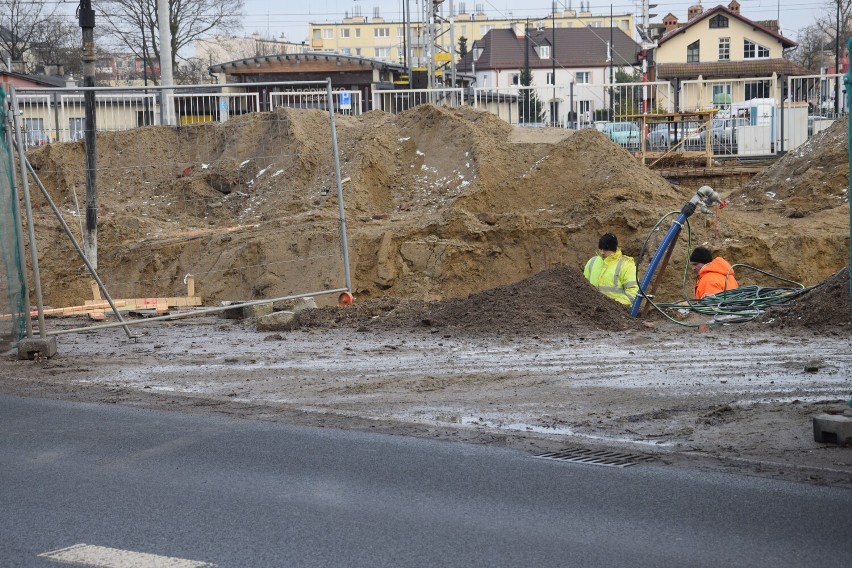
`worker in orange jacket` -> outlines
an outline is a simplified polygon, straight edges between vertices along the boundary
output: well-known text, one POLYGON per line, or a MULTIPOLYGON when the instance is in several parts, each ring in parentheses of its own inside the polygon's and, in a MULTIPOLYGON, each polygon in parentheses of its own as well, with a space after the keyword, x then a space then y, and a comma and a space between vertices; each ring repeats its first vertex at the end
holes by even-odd
POLYGON ((695 298, 701 298, 727 290, 732 290, 740 287, 734 276, 734 271, 729 263, 722 257, 713 258, 710 250, 699 246, 694 249, 690 256, 690 266, 697 279, 695 290, 695 298))

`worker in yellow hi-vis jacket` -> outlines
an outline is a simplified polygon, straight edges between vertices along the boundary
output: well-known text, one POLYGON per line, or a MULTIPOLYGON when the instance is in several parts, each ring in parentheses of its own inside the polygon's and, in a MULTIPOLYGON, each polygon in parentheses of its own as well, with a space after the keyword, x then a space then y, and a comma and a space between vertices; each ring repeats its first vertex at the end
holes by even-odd
POLYGON ((584 277, 600 292, 626 306, 630 306, 639 290, 636 275, 636 266, 633 258, 623 254, 618 246, 617 237, 612 233, 606 233, 599 239, 598 248, 598 253, 587 262, 584 269, 584 277))

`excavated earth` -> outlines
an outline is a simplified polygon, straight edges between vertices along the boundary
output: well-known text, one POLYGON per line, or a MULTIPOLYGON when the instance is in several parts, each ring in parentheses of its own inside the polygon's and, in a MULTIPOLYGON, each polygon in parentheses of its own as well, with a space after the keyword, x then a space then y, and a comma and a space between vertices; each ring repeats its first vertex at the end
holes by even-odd
MULTIPOLYGON (((587 285, 580 272, 602 232, 615 231, 625 253, 636 257, 641 273, 676 213, 697 189, 686 182, 674 186, 594 130, 514 129, 491 114, 426 105, 395 116, 377 112, 336 119, 343 209, 338 201, 328 114, 317 111, 286 111, 245 116, 225 123, 146 129, 98 135, 98 269, 114 298, 182 296, 188 274, 204 304, 278 298, 345 287, 346 274, 341 257, 341 209, 345 216, 353 306, 336 307, 336 293, 315 296, 320 307, 297 312, 292 331, 259 332, 254 319, 232 320, 211 315, 161 322, 133 319, 132 338, 120 327, 59 335, 59 354, 46 361, 3 360, 0 392, 102 403, 115 403, 510 446, 532 452, 579 446, 605 446, 663 462, 852 487, 852 448, 814 442, 811 421, 816 414, 842 412, 852 396, 850 334, 849 231, 847 123, 841 120, 728 195, 726 207, 694 215, 679 239, 655 297, 674 303, 688 296, 693 283, 684 277, 688 245, 704 244, 736 264, 740 284, 772 287, 809 286, 809 291, 745 324, 676 309, 634 317, 587 285)), ((51 307, 80 305, 92 297, 91 283, 43 197, 34 196, 35 221, 45 302, 51 307)), ((27 157, 79 239, 85 188, 82 142, 38 147, 27 157)), ((48 319, 49 330, 62 331, 92 324, 80 317, 48 319)))

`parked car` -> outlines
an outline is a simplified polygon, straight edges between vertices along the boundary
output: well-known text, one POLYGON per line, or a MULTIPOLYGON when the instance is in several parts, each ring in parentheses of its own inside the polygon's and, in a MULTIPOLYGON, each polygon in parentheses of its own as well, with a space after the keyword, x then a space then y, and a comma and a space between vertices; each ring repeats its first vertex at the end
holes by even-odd
POLYGON ((714 119, 712 124, 711 133, 711 138, 714 149, 718 152, 735 152, 737 143, 737 129, 748 125, 749 121, 744 118, 724 118, 722 119, 714 119))
POLYGON ((675 146, 680 142, 692 136, 694 140, 701 125, 695 122, 685 123, 673 123, 662 123, 652 126, 646 139, 646 144, 649 149, 654 150, 667 149, 675 146))
POLYGON ((609 137, 615 143, 629 149, 637 149, 640 147, 641 135, 638 125, 632 122, 611 122, 604 125, 603 133, 609 137))

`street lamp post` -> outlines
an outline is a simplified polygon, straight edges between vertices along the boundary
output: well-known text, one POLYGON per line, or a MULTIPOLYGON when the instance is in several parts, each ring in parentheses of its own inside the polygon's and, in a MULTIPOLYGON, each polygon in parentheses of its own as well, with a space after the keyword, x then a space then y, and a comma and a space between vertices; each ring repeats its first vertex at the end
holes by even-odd
POLYGON ((839 116, 840 106, 840 85, 841 83, 839 63, 841 24, 841 10, 840 8, 841 0, 835 0, 836 4, 836 22, 835 45, 835 76, 836 74, 834 85, 834 112, 835 118, 839 116))

